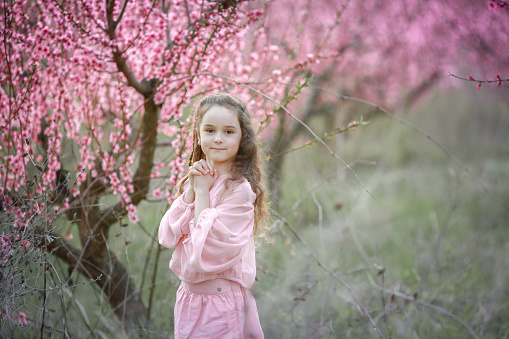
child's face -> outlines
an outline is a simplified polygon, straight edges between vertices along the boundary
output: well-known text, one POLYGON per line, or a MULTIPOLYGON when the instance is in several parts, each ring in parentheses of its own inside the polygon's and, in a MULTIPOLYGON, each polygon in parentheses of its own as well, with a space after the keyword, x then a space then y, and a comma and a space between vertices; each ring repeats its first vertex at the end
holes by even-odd
POLYGON ((203 152, 206 156, 206 160, 213 165, 214 168, 224 167, 235 159, 238 151, 242 135, 239 120, 236 113, 224 107, 215 105, 211 107, 204 115, 201 122, 199 132, 199 138, 201 142, 201 147, 203 152))

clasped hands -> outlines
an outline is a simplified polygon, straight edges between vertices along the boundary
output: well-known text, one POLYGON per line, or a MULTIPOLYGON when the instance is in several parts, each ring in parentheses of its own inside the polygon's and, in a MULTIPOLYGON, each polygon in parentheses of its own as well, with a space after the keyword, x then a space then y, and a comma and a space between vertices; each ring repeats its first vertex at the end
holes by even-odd
POLYGON ((217 169, 214 169, 211 164, 203 159, 196 162, 189 168, 189 175, 190 187, 195 192, 201 191, 208 192, 218 177, 218 173, 217 169))

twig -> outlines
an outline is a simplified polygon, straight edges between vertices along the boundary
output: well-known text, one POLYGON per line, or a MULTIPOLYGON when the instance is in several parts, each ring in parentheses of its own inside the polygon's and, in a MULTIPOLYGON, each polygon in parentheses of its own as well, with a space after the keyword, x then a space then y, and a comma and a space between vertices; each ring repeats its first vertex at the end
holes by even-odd
POLYGON ((505 6, 509 6, 509 2, 508 1, 498 0, 490 0, 490 7, 495 6, 495 4, 500 8, 504 8, 505 6))
POLYGON ((312 258, 315 260, 319 267, 323 269, 342 284, 348 291, 355 302, 362 312, 364 316, 368 318, 374 329, 379 334, 381 338, 385 338, 385 337, 378 327, 376 323, 370 315, 366 308, 363 306, 357 298, 351 286, 320 260, 316 255, 312 249, 300 235, 287 220, 278 213, 276 211, 272 211, 273 214, 279 218, 279 219, 309 251, 312 258))
POLYGON ((423 306, 430 308, 451 318, 455 320, 465 327, 468 331, 474 338, 479 339, 478 335, 475 332, 468 324, 452 313, 446 310, 439 306, 428 303, 425 302, 400 292, 384 288, 376 284, 374 287, 385 293, 397 296, 406 300, 411 301, 423 306))
MULTIPOLYGON (((62 322, 64 334, 65 339, 66 338, 71 338, 71 337, 68 332, 67 319, 65 306, 63 297, 61 291, 57 290, 56 291, 57 296, 58 294, 60 305, 62 312, 61 317, 62 315, 62 322)), ((61 282, 57 272, 54 267, 54 271, 58 278, 59 282, 60 285, 62 283, 61 282)), ((50 278, 53 285, 56 285, 50 273, 49 279, 50 278)))
MULTIPOLYGON (((335 135, 343 133, 352 130, 356 127, 363 125, 367 125, 369 122, 360 120, 362 121, 354 121, 350 122, 347 126, 341 127, 337 129, 332 133, 325 133, 320 139, 323 141, 330 139, 332 139, 335 135)), ((273 159, 286 154, 299 150, 303 148, 307 148, 317 143, 318 141, 317 139, 313 139, 308 141, 302 145, 280 152, 276 154, 267 156, 267 160, 273 159)))
POLYGON ((473 76, 469 74, 467 78, 463 77, 453 74, 449 72, 448 75, 449 76, 459 79, 467 81, 476 82, 478 83, 477 88, 480 89, 482 83, 497 83, 497 87, 501 86, 503 82, 509 82, 509 78, 503 79, 501 78, 500 74, 496 74, 496 79, 492 80, 494 79, 489 80, 489 79, 482 80, 473 78, 473 76))
POLYGON ((245 87, 258 94, 264 98, 272 102, 282 109, 283 111, 300 124, 312 134, 318 142, 319 142, 327 149, 331 156, 332 156, 341 162, 354 176, 368 194, 381 206, 381 204, 371 192, 367 188, 363 182, 357 174, 346 161, 334 153, 328 145, 305 123, 296 116, 290 112, 287 108, 282 105, 276 100, 253 87, 246 84, 233 78, 221 75, 209 73, 202 73, 205 75, 221 78, 231 81, 237 84, 245 87))
POLYGON ((32 288, 32 290, 15 294, 9 296, 9 298, 13 298, 18 297, 29 294, 31 294, 35 291, 42 292, 40 291, 48 292, 67 288, 68 289, 74 288, 87 284, 95 283, 97 281, 101 279, 102 275, 101 275, 95 279, 91 279, 87 282, 83 282, 79 284, 75 284, 69 285, 65 284, 61 286, 57 286, 44 289, 37 288, 28 286, 24 286, 28 289, 28 288, 32 288))
POLYGON ((158 264, 160 256, 161 250, 162 250, 161 246, 158 242, 157 245, 157 249, 152 276, 151 284, 149 288, 150 290, 149 300, 149 304, 147 310, 147 319, 150 320, 150 315, 152 307, 153 298, 155 294, 156 279, 158 270, 158 264))
POLYGON ((399 123, 412 129, 413 129, 425 137, 434 144, 450 159, 460 168, 471 176, 478 185, 482 188, 484 192, 492 196, 501 202, 503 208, 509 211, 509 205, 499 197, 490 192, 480 179, 477 177, 460 161, 432 136, 417 126, 409 122, 397 117, 387 109, 377 104, 373 103, 368 100, 363 99, 340 94, 330 90, 311 85, 308 87, 313 87, 318 88, 324 92, 328 93, 341 99, 361 103, 369 106, 385 114, 395 120, 399 123))
MULTIPOLYGON (((191 77, 204 76, 208 76, 225 79, 247 88, 252 91, 258 94, 269 101, 277 105, 278 107, 295 120, 311 133, 315 139, 319 142, 329 151, 330 155, 340 161, 350 171, 368 194, 381 206, 381 204, 371 192, 367 188, 363 182, 357 174, 351 167, 347 162, 333 152, 330 148, 310 127, 297 117, 289 111, 289 110, 276 100, 253 87, 244 82, 237 80, 227 76, 212 73, 203 73, 189 74, 175 79, 166 83, 167 87, 170 83, 186 79, 191 77)), ((154 93, 151 94, 153 97, 154 93)))
MULTIPOLYGON (((42 315, 41 328, 40 335, 41 339, 43 338, 45 322, 45 316, 46 300, 47 294, 46 290, 47 286, 47 270, 48 266, 47 252, 48 248, 45 240, 44 244, 43 255, 45 261, 43 265, 44 269, 43 276, 43 304, 42 315)), ((44 213, 45 227, 44 236, 48 235, 48 230, 47 199, 47 195, 45 195, 44 200, 44 213)))
POLYGON ((319 215, 319 236, 322 249, 322 251, 325 258, 326 256, 326 252, 323 240, 323 233, 322 229, 323 223, 323 214, 322 207, 318 200, 317 200, 315 192, 313 191, 311 195, 314 202, 318 209, 319 215))

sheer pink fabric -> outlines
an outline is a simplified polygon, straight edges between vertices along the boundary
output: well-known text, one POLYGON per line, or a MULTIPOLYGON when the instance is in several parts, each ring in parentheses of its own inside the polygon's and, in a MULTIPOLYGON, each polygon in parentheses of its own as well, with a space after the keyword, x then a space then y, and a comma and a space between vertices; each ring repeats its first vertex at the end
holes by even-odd
POLYGON ((214 339, 219 338, 223 339, 256 338, 264 338, 259 321, 255 300, 250 290, 246 289, 239 284, 230 280, 215 279, 200 283, 182 283, 178 290, 175 308, 175 338, 209 338, 214 339), (221 286, 220 290, 216 286, 221 286))
MULTIPOLYGON (((236 292, 237 309, 256 308, 254 299, 248 290, 252 288, 256 273, 255 254, 253 233, 254 221, 254 201, 256 197, 248 181, 244 179, 241 183, 229 183, 229 188, 224 194, 224 181, 229 176, 220 176, 210 190, 210 207, 201 212, 195 225, 194 220, 194 203, 188 204, 183 201, 183 196, 178 197, 164 216, 159 226, 159 243, 167 248, 175 248, 169 265, 172 271, 183 281, 189 283, 197 283, 218 278, 230 280, 239 283, 242 287, 242 293, 236 292)), ((193 313, 178 325, 182 328, 193 323, 199 324, 208 323, 211 328, 217 327, 218 323, 212 314, 196 307, 210 305, 219 311, 228 313, 230 308, 222 295, 204 295, 205 300, 214 299, 214 301, 204 304, 195 301, 200 298, 193 297, 194 303, 190 304, 192 293, 179 288, 175 310, 175 318, 182 319, 182 309, 193 309, 193 313)), ((260 326, 257 313, 253 316, 252 311, 246 318, 246 311, 239 314, 230 314, 231 319, 238 318, 242 326, 256 327, 260 329, 256 338, 263 337, 260 326), (250 324, 253 320, 257 324, 250 324)), ((179 330, 176 323, 176 335, 179 330)))

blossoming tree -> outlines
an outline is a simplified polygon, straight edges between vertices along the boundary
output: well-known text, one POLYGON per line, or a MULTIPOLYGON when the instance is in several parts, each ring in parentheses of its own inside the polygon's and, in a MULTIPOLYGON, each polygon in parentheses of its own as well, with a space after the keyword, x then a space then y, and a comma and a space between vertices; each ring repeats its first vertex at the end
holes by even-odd
MULTIPOLYGON (((447 73, 474 74, 475 78, 467 78, 479 85, 483 82, 476 79, 488 79, 494 87, 508 81, 509 61, 506 56, 509 51, 509 33, 502 29, 509 18, 509 11, 502 3, 493 1, 432 1, 427 3, 411 0, 393 2, 379 1, 322 1, 318 2, 282 0, 274 3, 268 19, 270 23, 272 44, 280 46, 279 61, 283 70, 287 60, 310 55, 315 57, 336 55, 336 58, 321 59, 313 68, 314 78, 301 100, 294 103, 293 110, 298 110, 303 121, 331 116, 343 124, 358 118, 360 113, 349 111, 344 98, 360 98, 385 107, 396 113, 403 112, 416 103, 433 88, 455 86, 459 81, 450 77, 447 73), (290 13, 281 17, 281 12, 290 13)), ((303 129, 301 124, 296 123, 287 116, 279 115, 279 128, 273 137, 271 145, 272 154, 280 154, 291 147, 292 141, 303 129)), ((282 158, 274 158, 271 165, 272 177, 279 178, 282 158)))
MULTIPOLYGON (((239 2, 189 1, 106 1, 17 1, 3 7, 2 34, 2 66, 0 99, 2 136, 1 145, 0 193, 3 212, 13 217, 13 229, 3 233, 23 233, 15 238, 24 242, 27 228, 40 235, 33 245, 50 252, 84 275, 97 283, 118 315, 129 324, 145 323, 146 310, 125 267, 118 262, 108 247, 111 225, 118 223, 126 225, 125 215, 132 224, 138 221, 136 205, 149 194, 151 179, 160 179, 152 194, 157 198, 165 198, 171 203, 174 185, 187 167, 185 159, 189 150, 184 110, 194 97, 211 91, 230 90, 248 100, 256 115, 266 115, 263 96, 251 101, 249 90, 235 83, 257 80, 261 73, 256 70, 263 60, 272 58, 274 50, 263 46, 264 29, 251 31, 252 39, 260 39, 261 50, 250 53, 246 37, 248 30, 263 13, 263 8, 240 6, 239 2), (43 215, 46 221, 66 219, 78 227, 81 249, 74 247, 59 236, 62 232, 52 224, 44 227, 34 222, 35 215, 43 215), (171 142, 171 162, 155 161, 155 153, 162 135, 171 142), (100 201, 106 195, 114 195, 114 203, 108 204, 100 201), (227 75, 237 82, 232 82, 218 74, 227 75)), ((279 88, 272 83, 261 86, 265 93, 277 98, 279 88)), ((7 263, 12 255, 12 251, 3 253, 3 264, 7 263)), ((4 238, 11 246, 16 247, 11 238, 4 238)))

